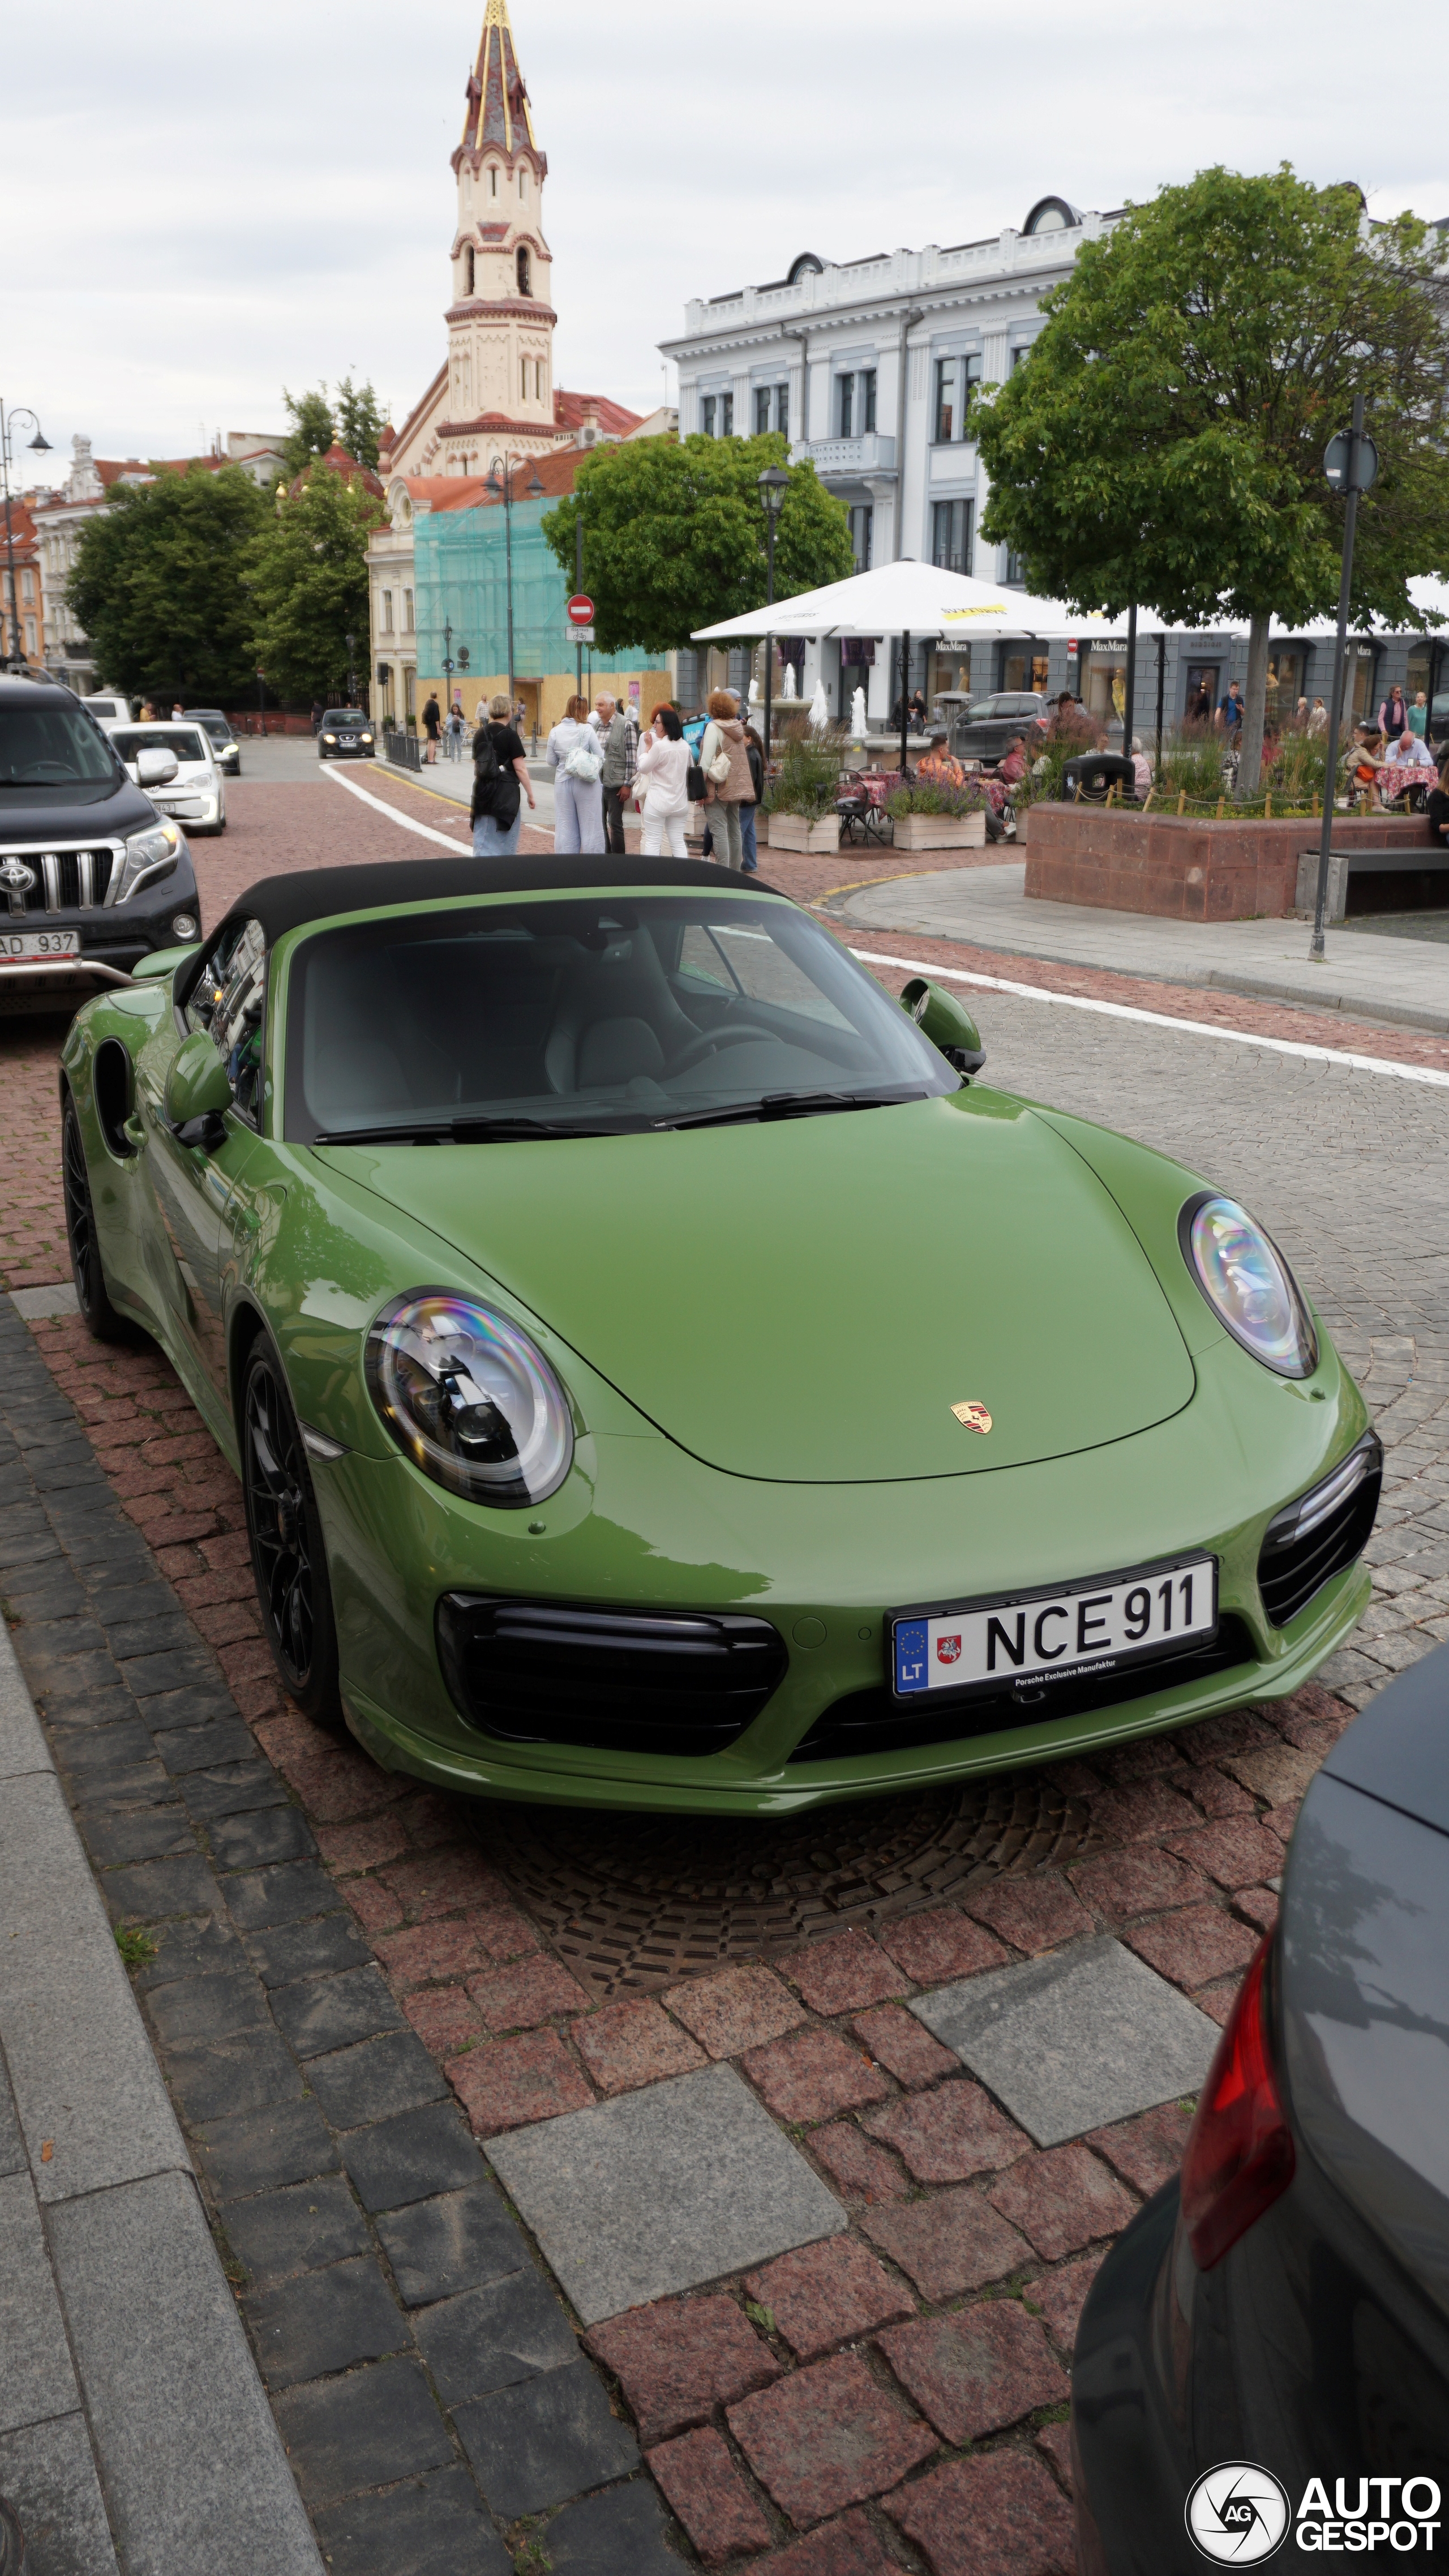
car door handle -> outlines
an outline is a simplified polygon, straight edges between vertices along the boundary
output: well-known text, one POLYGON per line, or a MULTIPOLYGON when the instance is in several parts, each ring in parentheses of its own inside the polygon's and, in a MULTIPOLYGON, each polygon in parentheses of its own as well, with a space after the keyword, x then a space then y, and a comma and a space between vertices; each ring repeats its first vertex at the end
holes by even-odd
POLYGON ((124 1134, 134 1150, 138 1152, 144 1149, 147 1141, 145 1130, 140 1117, 133 1112, 122 1122, 124 1134))

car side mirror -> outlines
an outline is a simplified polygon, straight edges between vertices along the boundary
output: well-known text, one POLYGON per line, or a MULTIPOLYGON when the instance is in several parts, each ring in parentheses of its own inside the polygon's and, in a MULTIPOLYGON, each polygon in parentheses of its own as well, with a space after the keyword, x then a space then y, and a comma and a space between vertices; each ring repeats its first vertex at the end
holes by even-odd
POLYGON ((198 1029, 184 1040, 172 1062, 165 1087, 164 1112, 168 1124, 183 1143, 212 1150, 225 1137, 220 1114, 231 1104, 232 1092, 226 1065, 210 1034, 198 1029))
POLYGON ((931 1043, 941 1052, 957 1071, 968 1077, 978 1072, 986 1059, 976 1025, 957 997, 921 976, 908 981, 900 997, 901 1005, 931 1043))
POLYGON ((168 784, 178 776, 178 762, 172 753, 158 747, 144 747, 138 753, 136 767, 138 785, 143 788, 168 784))

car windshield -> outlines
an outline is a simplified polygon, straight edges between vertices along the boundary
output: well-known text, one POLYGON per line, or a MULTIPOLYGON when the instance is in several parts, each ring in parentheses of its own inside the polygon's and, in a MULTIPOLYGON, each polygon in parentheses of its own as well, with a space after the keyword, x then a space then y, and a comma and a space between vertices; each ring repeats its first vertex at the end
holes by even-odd
POLYGON ((206 761, 209 756, 208 745, 199 728, 193 724, 115 729, 110 737, 122 761, 134 761, 143 750, 159 750, 169 753, 179 762, 206 761))
POLYGON ((353 729, 365 727, 367 719, 359 710, 328 711, 323 720, 325 726, 335 729, 353 729))
POLYGON ((232 739, 232 729, 226 717, 220 711, 195 710, 187 712, 203 727, 212 742, 225 742, 232 739))
POLYGON ((595 1134, 870 1107, 959 1089, 960 1078, 888 995, 821 926, 783 901, 697 894, 498 903, 320 931, 300 945, 292 965, 287 1011, 285 1133, 291 1141, 484 1141, 518 1135, 595 1134))
POLYGON ((33 791, 81 791, 81 801, 94 801, 96 794, 110 792, 121 782, 107 741, 90 717, 73 706, 42 702, 0 707, 0 794, 33 791))

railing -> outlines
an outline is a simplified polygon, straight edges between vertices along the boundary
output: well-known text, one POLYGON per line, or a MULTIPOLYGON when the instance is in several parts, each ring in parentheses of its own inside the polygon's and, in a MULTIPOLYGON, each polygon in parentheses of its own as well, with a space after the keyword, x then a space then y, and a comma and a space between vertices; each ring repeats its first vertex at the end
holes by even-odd
POLYGON ((792 461, 810 460, 822 474, 894 472, 896 460, 896 442, 894 436, 872 431, 859 436, 830 438, 795 442, 791 449, 792 461))
POLYGON ((382 735, 384 758, 396 766, 419 770, 421 766, 421 743, 418 736, 385 728, 382 735))

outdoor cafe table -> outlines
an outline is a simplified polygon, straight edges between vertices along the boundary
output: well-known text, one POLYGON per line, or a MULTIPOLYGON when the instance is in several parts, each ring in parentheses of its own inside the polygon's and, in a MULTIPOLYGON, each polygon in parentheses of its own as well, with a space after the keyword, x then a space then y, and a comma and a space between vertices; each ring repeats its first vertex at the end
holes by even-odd
POLYGON ((1408 790, 1414 788, 1427 789, 1435 783, 1435 773, 1432 766, 1414 763, 1386 763, 1377 772, 1377 786, 1381 802, 1386 805, 1394 802, 1408 790))

